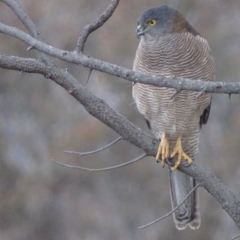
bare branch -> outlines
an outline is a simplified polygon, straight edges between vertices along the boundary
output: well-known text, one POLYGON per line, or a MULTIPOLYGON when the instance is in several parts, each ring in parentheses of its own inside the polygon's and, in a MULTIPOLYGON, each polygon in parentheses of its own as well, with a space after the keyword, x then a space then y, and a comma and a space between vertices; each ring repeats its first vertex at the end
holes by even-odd
POLYGON ((170 99, 172 99, 182 91, 181 89, 176 89, 174 93, 171 97, 170 99))
POLYGON ((235 240, 239 238, 240 238, 240 235, 237 236, 230 240, 235 240))
POLYGON ((80 156, 88 155, 97 153, 102 151, 110 147, 122 139, 122 137, 120 137, 116 139, 112 142, 106 145, 105 146, 92 151, 84 152, 67 151, 63 151, 66 153, 74 154, 78 154, 80 156))
POLYGON ((202 90, 197 94, 196 98, 199 98, 204 92, 204 90, 202 90))
POLYGON ((35 25, 28 15, 24 12, 20 5, 14 0, 0 0, 2 2, 6 4, 16 15, 19 19, 25 26, 27 29, 31 34, 34 38, 41 40, 40 38, 40 34, 37 30, 35 25))
POLYGON ((132 160, 125 163, 124 163, 117 165, 104 168, 95 169, 78 166, 75 166, 66 164, 53 160, 51 160, 55 163, 64 167, 72 168, 73 169, 77 169, 93 172, 105 171, 112 170, 124 167, 125 166, 127 166, 136 162, 146 157, 147 156, 145 152, 144 154, 132 160))
MULTIPOLYGON (((143 150, 149 156, 156 156, 158 146, 158 142, 153 138, 134 125, 125 118, 111 108, 102 100, 90 93, 87 89, 82 87, 76 79, 72 77, 69 73, 55 66, 53 67, 46 66, 40 62, 33 59, 29 59, 17 57, 11 57, 0 54, 0 67, 10 69, 26 72, 38 73, 47 76, 61 86, 73 96, 78 101, 82 104, 89 113, 118 133, 123 139, 128 141, 143 150)), ((240 202, 232 192, 214 176, 214 175, 194 161, 189 167, 180 165, 178 169, 192 177, 206 189, 221 205, 240 229, 240 202)))
POLYGON ((25 58, 9 56, 4 55, 0 53, 0 65, 2 68, 11 69, 17 70, 23 72, 28 72, 42 74, 42 75, 51 79, 61 86, 72 95, 75 99, 81 103, 90 114, 98 119, 104 123, 120 135, 123 138, 121 139, 135 142, 135 145, 141 148, 144 145, 144 150, 148 155, 148 151, 152 151, 153 147, 155 146, 156 142, 151 136, 145 133, 127 120, 127 119, 115 111, 111 108, 102 100, 98 98, 91 93, 78 82, 74 77, 64 70, 60 69, 56 66, 46 66, 40 62, 34 59, 25 58), (143 143, 142 139, 145 139, 144 143, 143 143))
POLYGON ((32 45, 31 47, 30 45, 27 49, 27 51, 29 51, 33 49, 32 45))
POLYGON ((85 85, 86 87, 88 83, 92 73, 93 69, 90 69, 89 72, 85 85))
POLYGON ((197 184, 186 196, 184 200, 178 205, 169 212, 163 216, 147 224, 140 227, 138 227, 138 229, 142 229, 150 226, 168 217, 174 213, 188 198, 197 188, 201 186, 201 184, 197 184))
MULTIPOLYGON (((37 29, 34 23, 31 19, 24 11, 18 3, 14 0, 0 0, 1 1, 7 5, 16 15, 33 37, 41 41, 42 41, 42 38, 40 33, 37 29)), ((43 62, 50 64, 53 64, 49 57, 41 52, 39 52, 39 55, 43 62)), ((27 51, 31 50, 33 47, 30 45, 27 49, 27 51)))
POLYGON ((91 33, 99 28, 110 18, 117 7, 119 2, 119 0, 112 0, 112 1, 106 10, 100 16, 94 23, 86 25, 83 30, 78 40, 77 45, 77 53, 82 52, 84 51, 84 47, 88 37, 91 33))
POLYGON ((235 83, 217 82, 208 82, 200 80, 196 80, 186 79, 178 77, 171 77, 150 75, 139 73, 116 65, 93 58, 85 55, 81 53, 71 52, 59 49, 46 44, 13 27, 0 23, 0 32, 12 36, 45 53, 49 55, 63 60, 69 62, 102 72, 108 73, 108 74, 128 80, 132 82, 153 85, 153 86, 173 88, 177 89, 186 90, 196 91, 208 93, 217 93, 236 94, 240 94, 240 82, 235 83))
POLYGON ((45 65, 38 60, 30 58, 24 58, 13 56, 9 56, 2 54, 0 54, 0 64, 1 68, 8 69, 16 70, 21 72, 34 73, 43 74, 41 75, 45 76, 48 74, 48 70, 47 70, 45 65))

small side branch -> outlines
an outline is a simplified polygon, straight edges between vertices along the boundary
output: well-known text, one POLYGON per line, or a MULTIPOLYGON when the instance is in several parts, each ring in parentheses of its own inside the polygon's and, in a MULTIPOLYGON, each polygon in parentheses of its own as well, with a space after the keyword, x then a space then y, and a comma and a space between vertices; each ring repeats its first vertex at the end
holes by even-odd
POLYGON ((90 67, 89 72, 85 85, 86 86, 87 86, 92 73, 93 69, 92 70, 90 67))
POLYGON ((175 98, 182 90, 183 89, 175 89, 175 90, 174 94, 170 97, 171 100, 175 98))
POLYGON ((116 139, 112 142, 108 144, 103 147, 99 148, 98 149, 86 152, 82 152, 68 151, 64 151, 65 153, 76 154, 80 156, 88 155, 97 153, 102 151, 112 146, 116 143, 120 141, 123 138, 121 137, 120 137, 116 139))
POLYGON ((77 49, 76 49, 78 53, 84 51, 84 47, 88 37, 91 33, 99 28, 110 18, 117 7, 119 2, 119 0, 112 0, 112 1, 108 7, 96 21, 91 24, 86 25, 83 30, 78 40, 77 45, 77 49))
POLYGON ((201 187, 201 184, 197 184, 187 195, 183 201, 178 205, 175 208, 171 209, 173 210, 163 216, 149 223, 138 228, 138 229, 142 229, 150 226, 168 217, 174 213, 187 199, 200 185, 201 187))
POLYGON ((144 152, 144 154, 132 160, 125 163, 124 163, 117 165, 104 168, 95 169, 78 166, 75 166, 66 164, 53 160, 51 160, 55 163, 64 167, 68 167, 68 168, 84 170, 86 171, 93 172, 105 171, 112 170, 124 167, 125 166, 127 166, 136 162, 146 157, 147 156, 144 152))
POLYGON ((240 235, 239 235, 235 237, 230 240, 235 240, 239 238, 240 238, 240 235))

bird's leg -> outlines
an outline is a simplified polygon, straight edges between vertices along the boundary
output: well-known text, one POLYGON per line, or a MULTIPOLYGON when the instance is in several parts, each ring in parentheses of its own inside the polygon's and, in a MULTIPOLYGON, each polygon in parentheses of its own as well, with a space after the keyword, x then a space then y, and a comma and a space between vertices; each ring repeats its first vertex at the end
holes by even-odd
POLYGON ((193 163, 192 162, 192 159, 184 152, 182 148, 181 137, 178 137, 176 144, 170 157, 173 158, 177 153, 178 155, 178 156, 177 160, 175 164, 171 169, 172 171, 176 170, 181 163, 181 159, 185 159, 188 163, 189 164, 193 163))
POLYGON ((165 133, 164 133, 161 138, 160 145, 159 143, 158 151, 156 157, 157 163, 160 159, 162 161, 162 165, 164 168, 165 163, 165 159, 169 157, 169 144, 168 140, 165 135, 165 133))

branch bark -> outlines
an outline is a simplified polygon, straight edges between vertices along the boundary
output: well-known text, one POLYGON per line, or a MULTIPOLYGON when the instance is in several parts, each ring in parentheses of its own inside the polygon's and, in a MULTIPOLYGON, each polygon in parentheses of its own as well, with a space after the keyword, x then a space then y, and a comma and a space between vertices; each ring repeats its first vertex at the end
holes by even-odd
POLYGON ((75 51, 69 52, 71 51, 62 50, 46 44, 41 41, 34 38, 20 30, 10 26, 0 23, 0 32, 16 38, 22 41, 28 45, 50 56, 72 63, 79 65, 115 76, 122 78, 135 83, 138 82, 138 83, 147 84, 155 86, 162 87, 174 88, 178 90, 188 90, 209 93, 240 94, 240 82, 235 83, 217 82, 208 82, 200 80, 194 80, 177 77, 156 76, 139 73, 95 58, 86 55, 82 53, 78 53, 75 51))
MULTIPOLYGON (((157 151, 158 142, 153 138, 134 125, 121 115, 108 106, 103 100, 98 98, 81 85, 69 72, 58 67, 49 60, 43 62, 32 58, 23 58, 15 56, 8 56, 0 53, 0 67, 2 68, 24 72, 40 74, 52 80, 61 86, 80 103, 81 103, 90 114, 108 126, 120 135, 125 140, 140 148, 149 156, 155 156, 157 151)), ((44 53, 75 64, 80 64, 88 68, 104 72, 135 82, 139 82, 156 86, 207 92, 224 93, 240 93, 240 83, 207 83, 201 80, 195 81, 187 79, 151 76, 134 72, 130 70, 105 62, 99 60, 94 58, 88 57, 81 52, 82 47, 87 37, 80 38, 79 43, 80 53, 66 51, 52 47, 36 39, 37 36, 34 38, 18 29, 0 23, 0 32, 4 33, 19 39, 33 47, 44 53)), ((188 167, 180 166, 179 170, 193 177, 221 204, 222 208, 226 211, 240 229, 240 202, 232 192, 211 173, 195 162, 188 167)), ((11 0, 1 0, 6 4, 14 11, 14 5, 15 1, 11 0)), ((37 31, 35 26, 31 24, 31 31, 37 31)), ((114 7, 107 8, 112 10, 107 13, 112 14, 114 7)), ((112 1, 112 5, 119 1, 112 1)))

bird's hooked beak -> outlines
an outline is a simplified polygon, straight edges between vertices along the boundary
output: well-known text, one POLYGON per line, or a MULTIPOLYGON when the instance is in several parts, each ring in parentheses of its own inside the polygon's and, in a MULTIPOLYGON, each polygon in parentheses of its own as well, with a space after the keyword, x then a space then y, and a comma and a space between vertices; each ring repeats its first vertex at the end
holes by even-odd
POLYGON ((144 32, 145 27, 140 24, 137 26, 136 33, 137 38, 138 38, 143 35, 144 35, 145 31, 144 32))

